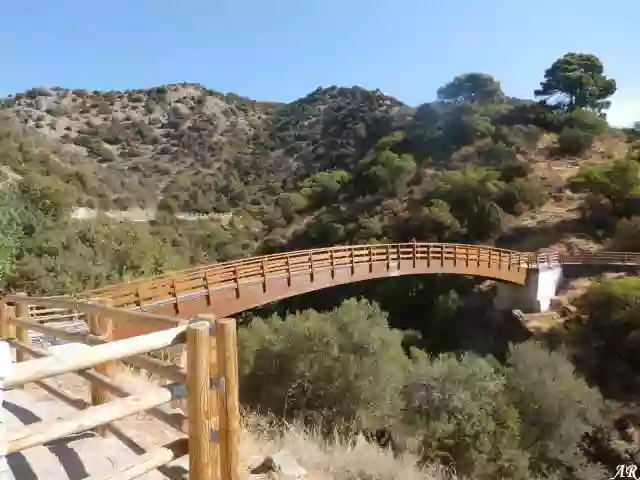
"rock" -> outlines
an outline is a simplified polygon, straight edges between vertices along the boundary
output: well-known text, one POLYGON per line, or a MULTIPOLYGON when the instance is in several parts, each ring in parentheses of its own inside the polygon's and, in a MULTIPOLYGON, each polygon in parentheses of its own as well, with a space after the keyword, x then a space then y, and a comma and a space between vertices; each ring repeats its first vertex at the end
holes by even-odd
POLYGON ((251 474, 256 475, 269 475, 274 473, 278 475, 274 476, 280 480, 301 480, 306 479, 308 474, 306 470, 292 457, 291 453, 285 450, 282 450, 268 457, 267 456, 261 464, 251 470, 251 474))

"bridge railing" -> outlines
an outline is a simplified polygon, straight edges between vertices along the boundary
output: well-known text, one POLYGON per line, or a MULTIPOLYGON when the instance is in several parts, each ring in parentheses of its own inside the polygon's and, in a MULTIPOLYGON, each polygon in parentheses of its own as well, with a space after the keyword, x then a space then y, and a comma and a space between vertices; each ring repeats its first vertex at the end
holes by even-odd
POLYGON ((206 316, 195 322, 180 324, 174 319, 138 312, 127 311, 104 305, 61 298, 40 298, 16 294, 0 297, 0 339, 16 349, 16 362, 0 384, 3 391, 21 387, 32 382, 57 398, 81 410, 73 415, 50 421, 46 420, 6 432, 7 454, 17 452, 77 433, 92 429, 104 436, 113 434, 139 454, 135 463, 106 477, 113 479, 135 478, 154 469, 167 471, 167 464, 188 454, 190 478, 238 479, 239 417, 235 321, 228 319, 213 320, 206 316), (164 446, 142 446, 130 438, 112 422, 143 411, 187 435, 164 446), (165 386, 151 386, 142 394, 135 394, 119 381, 118 361, 147 371, 171 382, 165 386), (48 378, 73 372, 90 382, 91 404, 71 395, 49 382, 48 378), (110 341, 115 322, 147 323, 160 331, 123 340, 110 341), (155 359, 147 354, 176 345, 184 345, 186 352, 186 368, 155 359), (29 330, 74 343, 57 352, 38 347, 29 341, 29 330), (87 333, 71 332, 58 326, 56 322, 70 317, 85 319, 88 329, 87 333), (187 415, 170 413, 158 407, 176 400, 186 403, 187 415))
POLYGON ((198 290, 239 287, 242 283, 264 281, 268 278, 280 277, 290 279, 299 275, 311 275, 315 272, 359 267, 365 265, 372 269, 374 265, 384 264, 388 266, 414 264, 425 261, 429 264, 451 262, 469 265, 490 265, 496 268, 519 269, 526 268, 530 260, 529 254, 491 247, 475 245, 432 243, 403 243, 370 245, 344 246, 289 252, 202 266, 169 273, 149 279, 141 279, 122 284, 89 291, 86 295, 110 298, 114 305, 126 307, 143 306, 161 299, 172 298, 177 299, 180 295, 198 290))

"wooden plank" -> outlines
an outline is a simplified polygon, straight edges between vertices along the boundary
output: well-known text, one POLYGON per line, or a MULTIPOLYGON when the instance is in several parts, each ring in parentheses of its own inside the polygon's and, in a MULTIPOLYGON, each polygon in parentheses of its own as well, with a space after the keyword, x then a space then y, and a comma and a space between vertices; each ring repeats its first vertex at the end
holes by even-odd
POLYGON ((216 478, 219 466, 211 464, 211 458, 209 444, 211 436, 210 418, 209 397, 210 382, 209 378, 210 348, 209 322, 202 321, 189 325, 186 331, 187 360, 187 388, 188 394, 187 398, 189 443, 189 473, 191 478, 198 479, 205 479, 216 478))
POLYGON ((34 381, 70 372, 94 367, 99 364, 164 348, 184 341, 183 334, 187 326, 181 326, 171 329, 159 331, 148 334, 93 346, 91 350, 78 357, 68 358, 43 358, 17 364, 12 373, 5 381, 5 387, 10 388, 34 381))
POLYGON ((232 480, 240 480, 240 463, 239 459, 240 437, 240 421, 237 341, 236 324, 234 319, 217 319, 216 339, 217 359, 219 375, 224 379, 225 389, 219 393, 219 404, 220 456, 221 478, 232 480))
MULTIPOLYGON (((133 392, 120 385, 113 380, 93 371, 88 370, 74 371, 73 373, 91 382, 99 385, 104 389, 121 398, 129 396, 133 394, 133 392)), ((153 408, 146 411, 146 413, 176 429, 182 432, 185 419, 184 415, 176 414, 171 414, 157 408, 153 408)), ((38 358, 45 357, 50 357, 54 355, 47 350, 31 345, 26 345, 16 340, 11 340, 10 344, 16 348, 26 350, 33 356, 38 358)), ((182 384, 186 380, 186 376, 183 376, 182 384)), ((42 381, 34 382, 41 386, 42 381)), ((91 405, 86 402, 86 406, 91 405)), ((110 429, 114 429, 113 424, 110 429)))
POLYGON ((17 429, 10 433, 7 443, 7 453, 14 453, 77 433, 89 430, 103 424, 109 423, 163 404, 171 400, 171 392, 165 388, 156 387, 145 395, 138 395, 116 400, 99 406, 94 406, 68 416, 56 420, 39 422, 17 429))
POLYGON ((188 443, 186 439, 179 439, 163 447, 156 448, 139 456, 129 465, 115 472, 105 475, 93 475, 86 480, 128 480, 137 478, 157 468, 173 461, 185 455, 188 451, 188 443))
MULTIPOLYGON (((25 300, 27 293, 18 293, 17 295, 23 300, 15 305, 16 319, 25 320, 29 320, 29 304, 25 300)), ((29 342, 28 333, 28 329, 16 324, 16 338, 20 341, 27 343, 29 342)), ((16 363, 25 362, 30 357, 24 352, 16 352, 16 363)))
MULTIPOLYGON (((113 321, 106 315, 102 315, 94 313, 90 315, 89 328, 91 333, 102 338, 107 342, 113 341, 113 321)), ((96 383, 91 383, 90 392, 93 406, 100 405, 109 401, 111 396, 108 391, 102 388, 102 386, 96 383)), ((117 364, 114 362, 106 362, 95 366, 96 372, 109 379, 113 379, 117 371, 117 364)), ((109 425, 102 425, 97 428, 96 433, 103 437, 109 436, 109 425)), ((95 302, 106 306, 110 305, 110 300, 106 299, 96 299, 95 302)))

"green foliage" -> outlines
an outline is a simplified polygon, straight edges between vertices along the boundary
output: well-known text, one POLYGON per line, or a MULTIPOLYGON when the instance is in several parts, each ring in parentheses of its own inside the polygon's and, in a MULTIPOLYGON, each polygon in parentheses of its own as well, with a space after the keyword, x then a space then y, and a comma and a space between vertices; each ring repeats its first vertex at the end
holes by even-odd
POLYGON ((602 425, 604 404, 600 394, 575 373, 573 365, 564 355, 546 350, 542 345, 530 342, 510 347, 505 366, 501 366, 494 359, 465 354, 459 359, 449 353, 430 360, 422 356, 414 368, 415 379, 406 390, 407 421, 416 428, 422 441, 422 458, 425 463, 440 462, 453 467, 458 474, 476 478, 539 478, 598 479, 606 472, 587 461, 583 449, 583 438, 602 425))
POLYGON ((582 156, 592 145, 594 141, 594 136, 587 132, 574 128, 565 127, 560 134, 558 138, 558 147, 559 153, 574 156, 582 156))
POLYGON ((437 93, 438 99, 445 102, 458 103, 476 103, 483 104, 501 101, 504 99, 504 94, 501 89, 500 84, 495 78, 490 75, 480 73, 469 73, 457 76, 449 83, 439 89, 437 93))
POLYGON ((522 422, 521 442, 529 457, 531 470, 545 477, 560 474, 562 478, 599 478, 607 473, 588 463, 582 450, 582 443, 585 436, 603 424, 604 402, 599 392, 576 375, 574 366, 566 356, 558 352, 551 352, 533 341, 510 347, 505 373, 507 395, 518 411, 522 422))
POLYGON ((604 75, 604 68, 601 62, 595 55, 580 53, 567 53, 561 58, 557 60, 545 71, 544 80, 541 84, 541 88, 535 91, 536 96, 543 98, 545 102, 562 106, 569 111, 579 108, 584 108, 599 112, 610 107, 610 102, 606 100, 616 92, 616 81, 608 78, 604 75))
POLYGON ((397 394, 406 381, 411 364, 402 347, 403 333, 389 328, 386 315, 376 304, 352 299, 344 302, 340 307, 324 314, 311 310, 291 315, 284 319, 274 316, 266 320, 256 319, 238 334, 241 369, 241 396, 245 404, 255 409, 269 411, 283 418, 303 420, 308 423, 320 425, 328 432, 341 426, 361 428, 379 428, 398 418, 402 400, 397 394))
POLYGON ((12 271, 15 258, 19 251, 25 236, 25 223, 27 211, 23 201, 9 188, 0 186, 0 232, 3 232, 0 236, 0 280, 4 279, 5 276, 12 271))
POLYGON ((625 373, 615 379, 617 392, 623 391, 636 382, 638 355, 638 340, 640 336, 640 279, 631 277, 615 280, 607 280, 595 285, 581 298, 580 309, 586 317, 585 322, 574 332, 582 346, 588 347, 588 358, 583 358, 588 364, 588 368, 601 382, 608 384, 604 373, 615 365, 625 373), (607 369, 602 368, 607 364, 607 369))
MULTIPOLYGON (((626 216, 634 213, 637 208, 633 200, 640 192, 640 164, 630 159, 619 159, 611 164, 588 166, 582 167, 578 173, 570 182, 570 188, 576 192, 587 192, 591 198, 605 200, 612 213, 618 216, 626 216)), ((592 206, 597 204, 592 201, 592 206)))
POLYGON ((496 171, 473 167, 468 167, 461 170, 448 172, 443 174, 438 185, 433 193, 433 197, 441 199, 451 206, 451 212, 459 219, 464 219, 461 224, 469 237, 479 239, 488 239, 496 232, 500 231, 504 213, 497 202, 505 187, 505 183, 499 180, 499 175, 496 171))
POLYGON ((624 218, 618 221, 615 230, 614 235, 608 248, 610 251, 633 252, 640 252, 640 216, 634 216, 630 218, 624 218))
POLYGON ((467 353, 459 360, 450 355, 443 355, 432 361, 423 361, 416 371, 419 380, 408 389, 408 414, 410 423, 418 427, 422 441, 422 458, 425 463, 439 462, 454 468, 457 474, 480 479, 510 478, 519 479, 528 479, 528 456, 519 450, 521 423, 516 409, 510 405, 504 389, 504 379, 497 370, 494 363, 467 353))

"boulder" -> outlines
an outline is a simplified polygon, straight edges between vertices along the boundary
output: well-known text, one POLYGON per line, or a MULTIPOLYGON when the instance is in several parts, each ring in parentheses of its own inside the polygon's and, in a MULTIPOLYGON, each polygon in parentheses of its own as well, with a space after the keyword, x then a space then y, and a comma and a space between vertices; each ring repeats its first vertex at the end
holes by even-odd
POLYGON ((262 475, 262 478, 276 478, 279 480, 303 480, 307 478, 308 473, 293 457, 289 451, 282 450, 272 455, 266 457, 262 463, 251 470, 251 475, 262 475))

